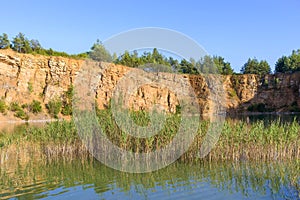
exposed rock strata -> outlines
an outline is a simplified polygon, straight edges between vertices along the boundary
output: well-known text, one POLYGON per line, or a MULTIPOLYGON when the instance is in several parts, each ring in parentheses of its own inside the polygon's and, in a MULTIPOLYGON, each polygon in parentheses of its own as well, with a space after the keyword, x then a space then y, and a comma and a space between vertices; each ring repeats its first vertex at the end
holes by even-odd
MULTIPOLYGON (((244 112, 252 105, 263 104, 266 109, 273 111, 291 111, 291 109, 299 108, 300 102, 300 73, 268 75, 264 77, 260 77, 253 75, 216 76, 210 75, 205 76, 197 75, 178 75, 162 73, 157 76, 168 81, 175 81, 179 79, 187 80, 193 89, 198 101, 201 113, 206 114, 214 112, 222 107, 226 108, 226 112, 244 112)), ((19 102, 20 104, 29 103, 34 99, 43 102, 45 105, 50 99, 57 98, 63 98, 63 93, 73 84, 81 65, 84 61, 59 57, 50 57, 38 55, 19 54, 9 50, 0 50, 0 98, 4 98, 7 103, 14 102, 19 102)), ((175 112, 179 102, 175 92, 161 85, 156 85, 146 84, 131 93, 131 97, 127 100, 129 106, 135 109, 148 109, 155 103, 161 105, 167 112, 175 112)), ((103 70, 101 74, 95 96, 99 106, 102 109, 107 107, 118 83, 125 74, 135 69, 108 63, 102 63, 103 70)))

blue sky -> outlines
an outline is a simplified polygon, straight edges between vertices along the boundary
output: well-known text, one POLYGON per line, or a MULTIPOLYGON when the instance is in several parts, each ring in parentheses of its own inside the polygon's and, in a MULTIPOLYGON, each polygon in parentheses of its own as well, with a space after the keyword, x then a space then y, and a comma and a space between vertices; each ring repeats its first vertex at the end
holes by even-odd
POLYGON ((87 52, 98 37, 102 42, 111 36, 130 29, 145 27, 159 27, 171 29, 184 33, 195 40, 201 45, 212 55, 218 55, 222 56, 231 63, 235 71, 239 71, 241 67, 249 57, 267 60, 273 69, 276 60, 283 55, 289 55, 293 49, 300 49, 300 0, 239 0, 235 1, 221 0, 193 1, 189 0, 179 1, 156 0, 146 1, 97 1, 87 0, 83 1, 59 0, 44 1, 38 0, 7 0, 1 2, 1 12, 2 20, 0 28, 0 33, 6 32, 12 38, 19 32, 23 32, 29 39, 38 39, 43 47, 73 53, 87 52))

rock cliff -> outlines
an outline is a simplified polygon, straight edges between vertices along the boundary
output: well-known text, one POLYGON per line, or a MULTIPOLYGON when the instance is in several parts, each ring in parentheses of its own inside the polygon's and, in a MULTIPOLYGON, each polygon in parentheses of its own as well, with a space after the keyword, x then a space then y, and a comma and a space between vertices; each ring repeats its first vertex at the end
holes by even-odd
MULTIPOLYGON (((262 112, 266 111, 271 112, 299 111, 300 101, 300 73, 268 75, 261 77, 254 75, 241 75, 223 76, 209 75, 205 76, 197 75, 186 75, 159 73, 157 76, 168 81, 177 80, 181 78, 188 81, 193 89, 198 101, 199 106, 202 114, 208 114, 214 112, 217 104, 222 105, 230 113, 251 111, 256 112, 262 112), (219 96, 225 97, 218 100, 219 96), (219 84, 219 88, 214 86, 219 84)), ((8 105, 13 102, 17 102, 21 105, 30 103, 33 100, 41 101, 43 106, 48 103, 51 99, 59 98, 63 100, 64 94, 72 85, 81 66, 84 61, 59 57, 52 57, 37 55, 23 54, 19 54, 10 50, 0 50, 0 96, 8 105)), ((179 102, 175 92, 168 88, 158 85, 147 84, 138 88, 133 92, 128 100, 129 106, 135 109, 148 109, 155 103, 161 105, 167 112, 175 112, 179 102)), ((95 95, 99 108, 102 109, 108 107, 111 98, 115 89, 122 77, 129 72, 135 69, 109 63, 101 63, 103 70, 101 73, 95 95)))

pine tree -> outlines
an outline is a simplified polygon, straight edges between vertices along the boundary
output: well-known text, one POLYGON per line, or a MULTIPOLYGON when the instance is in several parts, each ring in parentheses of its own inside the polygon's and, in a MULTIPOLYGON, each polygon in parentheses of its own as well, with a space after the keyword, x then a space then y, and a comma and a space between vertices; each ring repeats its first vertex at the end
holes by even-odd
POLYGON ((5 33, 3 33, 1 37, 0 35, 0 49, 5 49, 10 48, 10 42, 8 38, 8 35, 5 33))

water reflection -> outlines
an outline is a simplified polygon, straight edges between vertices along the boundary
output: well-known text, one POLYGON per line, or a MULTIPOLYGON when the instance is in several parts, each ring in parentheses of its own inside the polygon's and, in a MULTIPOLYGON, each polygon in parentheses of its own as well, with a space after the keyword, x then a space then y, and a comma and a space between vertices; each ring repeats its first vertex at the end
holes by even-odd
POLYGON ((31 161, 27 163, 19 163, 13 167, 7 164, 0 165, 0 198, 17 198, 22 199, 45 198, 61 198, 92 199, 96 198, 111 199, 137 199, 176 199, 180 198, 199 199, 203 198, 208 199, 212 198, 219 199, 229 198, 234 199, 238 199, 247 197, 259 199, 262 198, 285 199, 296 199, 300 198, 300 176, 299 178, 300 165, 299 161, 280 163, 224 163, 213 163, 205 162, 184 164, 186 163, 177 162, 161 170, 150 173, 142 174, 134 174, 124 173, 108 168, 94 160, 87 161, 75 160, 68 162, 61 160, 48 162, 40 161, 31 161))

